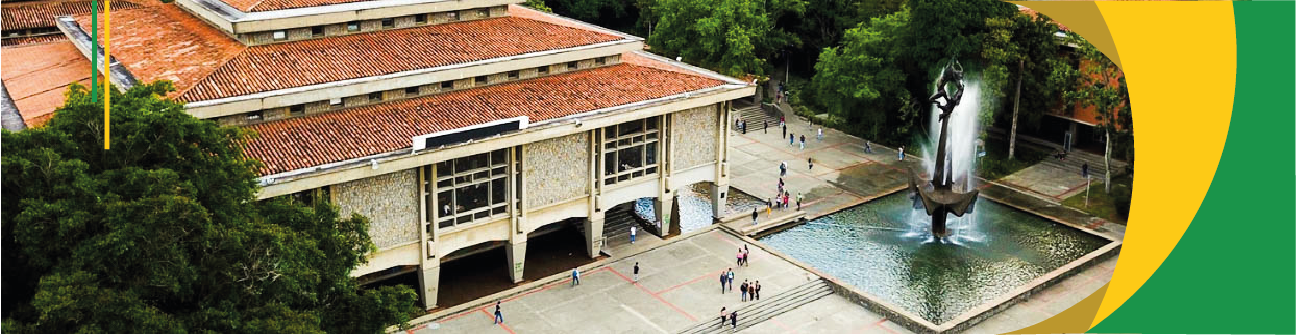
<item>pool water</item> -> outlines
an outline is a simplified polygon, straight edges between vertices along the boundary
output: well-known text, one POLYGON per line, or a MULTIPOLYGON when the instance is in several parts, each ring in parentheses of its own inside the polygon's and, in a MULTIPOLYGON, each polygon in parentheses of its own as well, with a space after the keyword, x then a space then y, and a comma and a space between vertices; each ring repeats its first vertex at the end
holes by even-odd
POLYGON ((947 322, 979 305, 989 302, 1108 243, 1105 239, 983 198, 978 200, 974 212, 963 218, 950 217, 948 221, 952 237, 936 240, 927 231, 931 221, 924 211, 915 209, 908 192, 899 192, 760 238, 763 243, 892 304, 936 324, 947 322))

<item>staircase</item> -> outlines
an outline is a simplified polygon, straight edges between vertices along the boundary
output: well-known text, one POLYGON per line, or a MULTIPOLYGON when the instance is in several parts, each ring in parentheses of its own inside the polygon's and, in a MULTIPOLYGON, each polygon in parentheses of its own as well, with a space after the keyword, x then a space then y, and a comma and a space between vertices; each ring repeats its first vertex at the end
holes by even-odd
POLYGON ((736 329, 731 325, 731 321, 726 321, 722 326, 719 322, 718 317, 704 321, 680 332, 684 333, 703 334, 735 333, 746 329, 754 325, 767 321, 773 317, 785 313, 834 293, 832 289, 824 280, 814 280, 814 281, 794 287, 782 293, 759 300, 753 303, 748 303, 737 310, 739 320, 736 329))
MULTIPOLYGON (((605 239, 604 247, 611 247, 618 246, 630 243, 629 228, 632 225, 639 227, 638 235, 642 236, 647 233, 641 224, 640 219, 634 212, 633 202, 627 204, 619 205, 609 209, 606 213, 603 228, 602 235, 605 239)), ((576 224, 576 228, 581 234, 585 233, 583 224, 576 224)))
MULTIPOLYGON (((734 115, 747 122, 748 133, 761 132, 764 125, 765 121, 769 121, 769 126, 771 131, 775 131, 778 127, 780 119, 779 115, 768 113, 757 106, 751 106, 738 109, 734 111, 734 115)), ((741 133, 736 127, 732 127, 735 133, 741 133)))
MULTIPOLYGON (((1018 134, 1017 147, 1029 147, 1044 152, 1050 153, 1049 157, 1039 163, 1043 165, 1074 173, 1076 175, 1080 175, 1084 164, 1088 163, 1090 176, 1096 179, 1103 178, 1107 170, 1102 153, 1095 154, 1081 150, 1073 150, 1067 154, 1065 162, 1060 160, 1051 155, 1062 150, 1062 145, 1029 136, 1018 134)), ((1113 158, 1111 162, 1114 177, 1126 173, 1127 163, 1113 158)), ((1002 129, 992 128, 988 131, 991 136, 1007 139, 1007 136, 1002 129)))

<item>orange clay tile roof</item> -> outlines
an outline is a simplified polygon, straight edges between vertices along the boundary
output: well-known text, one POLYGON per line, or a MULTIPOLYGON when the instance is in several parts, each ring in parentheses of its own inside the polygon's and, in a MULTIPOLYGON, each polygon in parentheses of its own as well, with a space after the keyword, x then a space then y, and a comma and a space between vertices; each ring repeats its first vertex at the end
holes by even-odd
POLYGON ((44 124, 56 109, 64 105, 66 88, 73 82, 78 82, 84 86, 89 87, 90 63, 68 40, 45 44, 0 48, 0 59, 4 59, 0 70, 0 77, 24 120, 29 127, 38 127, 44 124))
POLYGON ((278 10, 300 8, 322 6, 347 3, 367 1, 369 0, 220 0, 227 4, 243 12, 254 12, 278 10))
POLYGON ((6 47, 27 45, 45 43, 55 41, 66 40, 66 36, 62 34, 56 34, 54 35, 32 36, 25 37, 5 38, 0 42, 0 46, 6 47))
POLYGON ((250 126, 259 135, 248 143, 246 151, 250 156, 261 160, 265 165, 261 173, 267 175, 394 151, 411 146, 412 137, 524 115, 534 122, 722 85, 719 80, 627 64, 578 71, 552 76, 344 110, 330 113, 271 122, 250 126))
MULTIPOLYGON (((372 32, 351 35, 247 47, 171 4, 113 13, 112 55, 120 61, 139 79, 145 81, 168 79, 176 83, 178 99, 191 102, 239 96, 262 92, 455 64, 541 51, 574 47, 622 39, 616 36, 583 29, 565 27, 530 19, 507 17, 372 32)), ((89 16, 84 16, 77 19, 83 29, 88 27, 89 16)))
MULTIPOLYGON (((59 16, 78 15, 91 13, 91 2, 84 0, 72 0, 70 1, 44 1, 22 2, 5 2, 0 12, 0 16, 2 29, 6 31, 12 30, 36 28, 51 28, 56 27, 55 18, 59 16)), ((137 8, 141 6, 134 2, 122 0, 112 0, 112 10, 137 8)), ((104 1, 96 1, 98 8, 102 11, 104 1)))

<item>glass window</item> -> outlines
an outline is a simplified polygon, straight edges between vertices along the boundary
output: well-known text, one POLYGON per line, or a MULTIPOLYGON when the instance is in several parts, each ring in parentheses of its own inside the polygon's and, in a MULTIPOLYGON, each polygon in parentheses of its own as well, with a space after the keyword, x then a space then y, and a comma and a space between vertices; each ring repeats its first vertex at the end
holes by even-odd
POLYGON ((375 92, 368 94, 368 97, 369 103, 373 103, 382 101, 382 93, 380 92, 375 92))
POLYGON ((419 94, 419 88, 416 86, 412 87, 409 87, 405 88, 405 94, 407 97, 420 95, 419 94))
POLYGON ((346 25, 346 30, 350 32, 355 32, 360 30, 360 22, 358 21, 348 21, 346 25))
POLYGON ((458 13, 456 12, 449 12, 446 14, 448 22, 449 21, 456 21, 460 18, 458 18, 458 13))
POLYGON ((486 85, 488 83, 487 76, 479 76, 474 78, 474 84, 478 86, 486 85))
POLYGON ((394 19, 390 18, 380 20, 382 29, 387 29, 394 28, 394 19))
POLYGON ((537 68, 537 74, 540 75, 548 75, 549 73, 549 66, 542 66, 537 68))
POLYGON ((416 14, 415 16, 414 14, 415 22, 418 23, 423 23, 427 22, 427 14, 416 14))
POLYGON ((494 205, 501 204, 505 202, 507 198, 507 182, 506 178, 499 178, 491 181, 491 204, 494 205))
POLYGON ((507 74, 507 78, 511 80, 518 79, 520 76, 520 71, 508 71, 507 74))
POLYGON ((325 35, 325 30, 323 26, 316 26, 311 28, 312 30, 312 37, 321 37, 325 35))
POLYGON ((285 30, 278 30, 272 32, 272 38, 275 40, 285 40, 287 39, 287 35, 285 30))
POLYGON ((295 105, 289 107, 289 115, 292 116, 301 116, 305 114, 305 105, 295 105))
POLYGON ((453 81, 442 81, 440 87, 442 88, 440 89, 446 90, 453 89, 453 81))

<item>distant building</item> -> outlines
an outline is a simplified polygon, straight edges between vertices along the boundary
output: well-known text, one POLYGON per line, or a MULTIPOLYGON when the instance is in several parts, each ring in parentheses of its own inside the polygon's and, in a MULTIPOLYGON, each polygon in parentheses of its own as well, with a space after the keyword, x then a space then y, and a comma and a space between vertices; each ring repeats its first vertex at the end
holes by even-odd
MULTIPOLYGON (((599 255, 606 209, 644 197, 657 198, 657 207, 669 212, 674 190, 704 181, 712 186, 713 205, 721 205, 728 188, 727 138, 732 100, 754 95, 754 85, 643 52, 643 39, 518 6, 523 0, 178 0, 172 4, 149 4, 112 13, 112 69, 102 75, 121 88, 160 79, 172 80, 178 89, 171 97, 183 100, 193 116, 258 132, 245 151, 262 162, 260 199, 288 196, 304 201, 329 201, 347 214, 360 213, 371 219, 371 237, 380 250, 352 274, 356 277, 417 270, 425 306, 436 306, 441 263, 460 251, 502 245, 509 257, 506 267, 514 283, 522 280, 529 233, 574 218, 584 226, 586 257, 599 255)), ((60 83, 87 80, 90 49, 88 14, 56 19, 65 40, 5 51, 5 85, 15 78, 27 78, 23 95, 31 95, 40 80, 49 92, 61 92, 60 83), (38 68, 56 62, 57 75, 38 68)))

